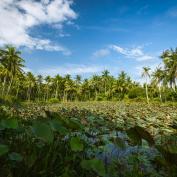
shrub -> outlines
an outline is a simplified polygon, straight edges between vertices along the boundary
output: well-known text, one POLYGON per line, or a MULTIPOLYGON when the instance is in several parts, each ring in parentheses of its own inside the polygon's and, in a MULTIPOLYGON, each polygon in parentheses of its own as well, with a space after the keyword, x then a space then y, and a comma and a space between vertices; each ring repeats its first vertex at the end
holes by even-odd
POLYGON ((167 101, 177 101, 177 93, 172 90, 167 90, 164 94, 166 98, 167 101))
POLYGON ((59 103, 60 102, 58 98, 51 98, 51 100, 50 98, 48 102, 51 103, 59 103))
POLYGON ((137 87, 138 88, 134 88, 130 90, 128 94, 128 98, 132 99, 136 98, 145 97, 145 90, 143 88, 137 87))

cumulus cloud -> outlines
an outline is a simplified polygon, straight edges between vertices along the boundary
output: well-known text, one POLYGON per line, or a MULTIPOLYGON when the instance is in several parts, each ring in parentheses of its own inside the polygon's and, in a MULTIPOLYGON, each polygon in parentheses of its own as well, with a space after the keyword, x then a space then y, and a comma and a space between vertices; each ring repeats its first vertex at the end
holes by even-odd
POLYGON ((31 48, 59 51, 63 52, 65 54, 69 54, 69 51, 65 48, 59 45, 54 44, 48 39, 42 39, 32 36, 29 31, 32 27, 44 24, 59 26, 62 28, 63 23, 73 19, 77 19, 77 14, 71 9, 72 1, 70 0, 41 0, 37 1, 33 0, 0 0, 0 45, 10 44, 14 45, 18 47, 21 46, 25 46, 31 48))
POLYGON ((101 49, 97 51, 92 55, 97 58, 102 57, 104 57, 110 54, 110 51, 107 49, 101 49))

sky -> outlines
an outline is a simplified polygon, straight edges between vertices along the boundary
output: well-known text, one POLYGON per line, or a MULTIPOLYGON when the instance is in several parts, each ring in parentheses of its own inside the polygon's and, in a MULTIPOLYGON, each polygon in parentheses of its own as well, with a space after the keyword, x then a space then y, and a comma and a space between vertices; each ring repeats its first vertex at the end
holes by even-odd
POLYGON ((126 71, 134 80, 141 81, 141 71, 143 66, 148 66, 154 69, 161 63, 160 55, 164 50, 177 47, 177 0, 85 0, 0 0, 0 48, 9 43, 22 52, 22 56, 25 60, 25 72, 30 71, 36 74, 49 75, 54 76, 58 74, 62 75, 71 74, 73 77, 78 74, 85 78, 95 74, 100 74, 103 70, 108 69, 112 75, 116 76, 122 71, 126 71))

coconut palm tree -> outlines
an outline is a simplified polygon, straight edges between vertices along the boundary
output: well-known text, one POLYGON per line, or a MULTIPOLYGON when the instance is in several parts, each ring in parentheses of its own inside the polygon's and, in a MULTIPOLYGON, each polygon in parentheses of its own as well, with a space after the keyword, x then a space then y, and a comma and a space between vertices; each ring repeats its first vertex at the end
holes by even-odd
POLYGON ((49 98, 50 84, 51 84, 52 78, 50 76, 46 76, 44 80, 45 80, 46 84, 46 91, 45 100, 48 100, 49 98))
POLYGON ((76 98, 78 101, 81 95, 81 76, 80 75, 76 75, 75 79, 76 89, 77 87, 76 92, 77 92, 76 94, 76 98))
POLYGON ((101 80, 101 78, 99 76, 95 75, 94 74, 90 80, 89 85, 89 86, 93 91, 94 89, 95 94, 94 98, 95 96, 95 100, 97 100, 99 92, 100 92, 101 80))
POLYGON ((167 50, 164 52, 163 53, 161 56, 162 59, 164 63, 165 69, 166 73, 167 71, 167 75, 168 77, 167 78, 170 84, 170 87, 175 91, 176 86, 177 72, 177 47, 175 50, 171 49, 172 50, 167 50))
POLYGON ((54 79, 52 80, 54 80, 55 88, 55 98, 57 98, 58 100, 59 96, 59 87, 62 83, 63 82, 63 78, 58 74, 59 75, 56 75, 54 79))
POLYGON ((109 76, 109 72, 110 73, 108 70, 104 70, 102 73, 102 78, 104 85, 104 92, 106 96, 107 88, 107 84, 109 76))
POLYGON ((26 81, 27 91, 26 96, 28 101, 32 100, 31 99, 32 90, 35 86, 36 82, 36 80, 34 76, 31 72, 27 72, 26 77, 26 81))
POLYGON ((146 94, 147 102, 149 105, 149 101, 148 88, 148 78, 150 78, 150 74, 149 71, 150 73, 150 68, 148 67, 143 67, 142 78, 145 78, 146 80, 145 86, 146 88, 146 94))
POLYGON ((17 51, 15 47, 7 46, 5 47, 7 48, 0 50, 0 61, 1 63, 4 67, 8 73, 7 72, 4 80, 3 93, 4 94, 5 87, 7 80, 8 75, 9 77, 9 81, 7 90, 6 95, 10 94, 9 93, 16 74, 20 74, 24 72, 23 71, 22 68, 24 67, 23 62, 24 64, 24 60, 20 57, 21 53, 20 51, 17 51))
POLYGON ((162 98, 161 89, 162 83, 165 76, 164 75, 164 71, 161 69, 163 68, 157 67, 155 71, 154 71, 152 75, 153 77, 152 83, 153 82, 154 82, 156 86, 157 86, 159 91, 159 96, 162 103, 162 98))
POLYGON ((37 87, 38 96, 38 100, 40 100, 40 98, 42 95, 41 96, 42 92, 41 94, 42 90, 43 76, 42 75, 38 75, 36 79, 37 87))

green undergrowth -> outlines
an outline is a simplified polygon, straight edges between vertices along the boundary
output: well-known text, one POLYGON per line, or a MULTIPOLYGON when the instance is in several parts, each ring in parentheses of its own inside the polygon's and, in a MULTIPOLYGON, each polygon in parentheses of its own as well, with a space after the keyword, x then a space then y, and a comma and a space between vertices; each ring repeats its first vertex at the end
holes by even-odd
POLYGON ((177 177, 177 108, 173 105, 148 105, 144 103, 132 103, 102 102, 89 102, 81 103, 77 103, 65 103, 49 105, 27 104, 18 107, 4 106, 0 106, 0 177, 71 177, 123 177, 164 177, 177 177))

